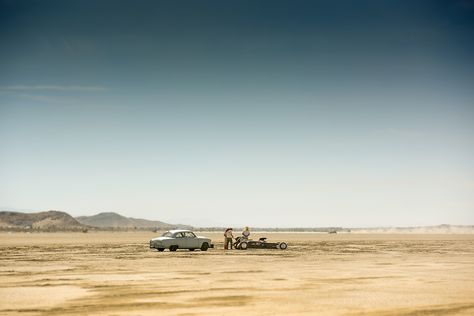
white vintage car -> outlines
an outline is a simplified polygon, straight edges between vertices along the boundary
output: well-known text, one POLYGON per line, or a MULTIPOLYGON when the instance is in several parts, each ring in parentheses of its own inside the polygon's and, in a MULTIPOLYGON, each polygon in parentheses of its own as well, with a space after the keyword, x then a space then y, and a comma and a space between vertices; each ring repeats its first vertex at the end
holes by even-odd
POLYGON ((207 252, 208 248, 212 248, 215 246, 211 243, 211 239, 204 237, 200 236, 196 236, 192 231, 188 230, 171 230, 164 233, 159 237, 154 238, 150 240, 150 248, 153 248, 159 251, 163 251, 168 248, 171 251, 175 251, 178 249, 188 249, 193 252, 196 248, 207 252))

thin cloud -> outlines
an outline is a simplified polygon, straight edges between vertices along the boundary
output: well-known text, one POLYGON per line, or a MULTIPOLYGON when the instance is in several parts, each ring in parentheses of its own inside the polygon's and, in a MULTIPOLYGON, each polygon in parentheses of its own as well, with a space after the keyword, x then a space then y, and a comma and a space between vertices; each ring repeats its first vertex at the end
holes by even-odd
POLYGON ((0 87, 1 90, 6 91, 70 91, 99 92, 108 91, 108 89, 104 87, 98 86, 91 86, 69 85, 13 85, 11 86, 6 86, 0 87))
POLYGON ((71 103, 75 101, 75 99, 71 98, 46 95, 29 94, 21 93, 16 95, 17 97, 34 101, 45 102, 49 103, 62 104, 66 104, 71 103))

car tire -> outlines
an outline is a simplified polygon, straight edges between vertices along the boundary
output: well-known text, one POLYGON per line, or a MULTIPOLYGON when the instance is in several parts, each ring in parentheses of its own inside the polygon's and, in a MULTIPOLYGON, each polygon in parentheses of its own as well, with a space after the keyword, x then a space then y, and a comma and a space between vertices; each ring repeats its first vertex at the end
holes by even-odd
POLYGON ((194 248, 190 248, 189 251, 194 251, 196 249, 194 248))
POLYGON ((288 245, 284 242, 280 243, 279 242, 278 248, 282 250, 283 250, 287 249, 288 245))
POLYGON ((247 250, 248 246, 248 243, 244 241, 245 242, 241 242, 239 246, 239 249, 243 250, 247 250))
POLYGON ((206 242, 204 242, 201 246, 201 251, 207 251, 209 247, 209 244, 206 242))
POLYGON ((160 252, 162 252, 166 249, 164 248, 157 248, 157 250, 160 252))
POLYGON ((174 246, 170 246, 169 250, 173 252, 177 250, 178 248, 178 246, 176 245, 172 245, 174 246))

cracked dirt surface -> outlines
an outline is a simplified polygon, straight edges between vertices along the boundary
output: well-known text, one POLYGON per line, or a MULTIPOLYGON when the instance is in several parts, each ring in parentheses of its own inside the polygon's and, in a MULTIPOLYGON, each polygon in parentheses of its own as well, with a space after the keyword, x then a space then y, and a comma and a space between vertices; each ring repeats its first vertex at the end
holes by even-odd
POLYGON ((5 315, 218 315, 237 312, 252 315, 474 315, 474 235, 406 235, 279 233, 254 233, 253 237, 267 236, 269 240, 288 241, 289 247, 286 251, 272 250, 223 251, 221 233, 199 233, 212 238, 217 247, 206 252, 195 251, 157 252, 148 248, 148 240, 157 235, 148 232, 96 233, 0 233, 0 314, 5 315))

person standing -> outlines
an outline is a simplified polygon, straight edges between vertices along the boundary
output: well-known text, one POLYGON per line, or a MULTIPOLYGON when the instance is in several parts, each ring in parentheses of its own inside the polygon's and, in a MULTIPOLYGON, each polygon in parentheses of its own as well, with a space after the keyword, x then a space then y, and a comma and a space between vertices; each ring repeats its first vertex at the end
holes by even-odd
POLYGON ((233 229, 231 228, 227 228, 224 234, 225 238, 224 247, 224 249, 228 250, 226 249, 232 249, 233 245, 233 237, 234 239, 233 233, 233 229), (229 248, 229 244, 230 244, 230 248, 229 248))
POLYGON ((250 231, 248 226, 246 227, 245 228, 242 233, 242 236, 244 240, 248 240, 250 235, 250 231))

